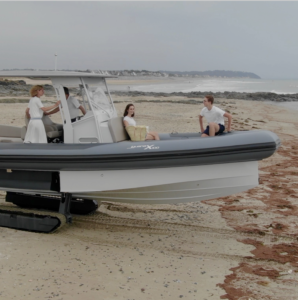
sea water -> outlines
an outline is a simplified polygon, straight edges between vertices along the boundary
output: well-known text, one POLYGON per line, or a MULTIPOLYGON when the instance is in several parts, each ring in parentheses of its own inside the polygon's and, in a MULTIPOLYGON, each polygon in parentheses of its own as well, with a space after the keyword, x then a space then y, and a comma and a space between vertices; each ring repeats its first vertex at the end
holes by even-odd
MULTIPOLYGON (((162 92, 167 93, 178 92, 182 92, 186 93, 194 91, 207 92, 242 92, 252 93, 259 92, 269 92, 279 94, 294 94, 298 93, 298 80, 277 80, 265 79, 235 78, 231 79, 225 78, 191 78, 185 79, 174 78, 172 82, 153 84, 140 85, 132 86, 130 90, 134 91, 151 92, 162 92)), ((279 103, 268 101, 269 103, 291 109, 298 110, 298 102, 285 102, 279 103)))
POLYGON ((213 78, 215 79, 190 78, 187 80, 184 78, 180 80, 177 78, 171 82, 155 84, 148 84, 135 86, 131 89, 136 91, 151 92, 190 92, 194 91, 209 92, 223 92, 227 91, 232 92, 246 92, 250 93, 259 92, 270 92, 278 94, 293 94, 298 93, 298 80, 280 80, 258 79, 252 79, 248 78, 242 79, 213 78))
POLYGON ((263 102, 266 103, 274 105, 279 106, 292 110, 297 110, 298 112, 298 102, 280 102, 268 101, 263 102))

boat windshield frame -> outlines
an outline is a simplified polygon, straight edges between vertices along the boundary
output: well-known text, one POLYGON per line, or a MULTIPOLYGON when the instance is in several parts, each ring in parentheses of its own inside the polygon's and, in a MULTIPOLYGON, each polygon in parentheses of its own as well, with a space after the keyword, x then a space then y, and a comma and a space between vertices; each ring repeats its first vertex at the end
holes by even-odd
POLYGON ((88 104, 94 115, 96 115, 97 110, 101 110, 103 111, 111 118, 113 114, 116 110, 109 91, 105 78, 101 78, 98 82, 98 86, 93 84, 91 85, 96 87, 95 93, 96 92, 100 92, 107 101, 110 107, 109 108, 111 112, 108 111, 106 107, 105 109, 102 104, 93 99, 90 98, 93 97, 93 93, 92 87, 90 87, 88 83, 85 82, 84 78, 80 77, 80 80, 82 84, 79 85, 81 97, 82 95, 83 105, 86 111, 86 103, 85 101, 87 100, 88 104), (105 94, 105 92, 102 86, 103 83, 108 95, 108 98, 105 94), (85 95, 86 97, 87 99, 85 99, 85 95))

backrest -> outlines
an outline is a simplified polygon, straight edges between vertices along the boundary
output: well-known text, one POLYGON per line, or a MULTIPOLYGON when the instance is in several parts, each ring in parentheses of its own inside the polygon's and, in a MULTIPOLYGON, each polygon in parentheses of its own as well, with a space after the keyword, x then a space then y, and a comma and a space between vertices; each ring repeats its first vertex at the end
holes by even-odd
POLYGON ((21 129, 21 137, 23 141, 25 138, 26 133, 27 129, 26 125, 25 127, 24 125, 21 129))
MULTIPOLYGON (((63 125, 54 123, 49 117, 50 116, 43 115, 42 120, 43 121, 47 137, 52 138, 54 138, 59 137, 63 135, 63 125)), ((28 119, 26 113, 25 115, 25 122, 27 129, 28 127, 28 126, 30 119, 28 119)))
POLYGON ((23 129, 19 127, 7 125, 0 125, 0 137, 4 137, 21 138, 22 136, 22 131, 23 129))
MULTIPOLYGON (((45 126, 45 128, 52 128, 51 129, 47 131, 54 131, 54 130, 59 131, 63 130, 63 125, 61 124, 54 123, 49 116, 45 115, 43 115, 42 120, 45 126)), ((28 120, 26 113, 25 116, 25 124, 27 128, 30 120, 29 118, 28 120)), ((46 129, 46 131, 48 130, 46 129)))
POLYGON ((28 129, 28 125, 30 120, 25 113, 25 125, 28 129))
POLYGON ((63 130, 63 125, 61 124, 56 123, 52 121, 50 117, 47 115, 43 115, 42 120, 46 128, 47 124, 48 125, 53 127, 57 129, 54 129, 60 131, 63 130))
POLYGON ((125 129, 123 122, 123 117, 116 117, 108 120, 108 127, 110 131, 113 141, 114 142, 118 142, 126 140, 129 140, 129 137, 125 129))

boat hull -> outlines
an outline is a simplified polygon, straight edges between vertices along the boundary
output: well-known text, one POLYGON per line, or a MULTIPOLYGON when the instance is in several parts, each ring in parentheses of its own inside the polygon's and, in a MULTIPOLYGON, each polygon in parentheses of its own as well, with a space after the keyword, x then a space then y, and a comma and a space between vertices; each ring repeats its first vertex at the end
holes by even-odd
MULTIPOLYGON (((258 162, 257 161, 245 162, 184 167, 149 169, 106 171, 60 171, 60 192, 67 193, 71 193, 75 198, 93 199, 99 202, 104 201, 145 204, 163 204, 193 202, 217 198, 226 196, 244 191, 254 187, 258 185, 258 162)), ((37 194, 50 194, 54 195, 59 193, 49 189, 39 190, 36 184, 36 189, 27 190, 23 188, 19 189, 9 189, 18 192, 37 194)))
POLYGON ((269 131, 243 131, 224 134, 216 137, 200 138, 200 134, 195 133, 175 134, 161 134, 161 141, 154 141, 134 142, 128 141, 109 144, 38 144, 26 145, 0 144, 0 190, 37 194, 48 194, 71 193, 75 198, 92 199, 99 201, 111 201, 133 203, 155 204, 188 202, 206 200, 229 195, 250 189, 258 185, 258 161, 270 156, 280 147, 280 141, 277 135, 269 131))
POLYGON ((100 201, 109 201, 129 203, 157 204, 176 203, 191 202, 212 199, 238 193, 254 187, 258 185, 258 162, 240 162, 242 163, 219 164, 208 166, 199 166, 168 168, 164 168, 145 170, 118 171, 114 171, 98 172, 94 171, 88 172, 61 172, 61 190, 70 192, 79 197, 91 198, 100 201), (85 178, 87 183, 83 187, 80 183, 80 178, 85 178))

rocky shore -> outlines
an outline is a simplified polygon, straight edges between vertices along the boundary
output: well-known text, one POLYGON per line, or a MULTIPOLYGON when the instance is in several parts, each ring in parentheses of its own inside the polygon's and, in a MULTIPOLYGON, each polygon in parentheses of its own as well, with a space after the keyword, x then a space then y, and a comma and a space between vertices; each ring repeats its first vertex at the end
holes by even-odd
MULTIPOLYGON (((10 80, 0 80, 0 97, 4 97, 9 96, 7 97, 18 96, 29 96, 29 92, 31 88, 34 85, 25 84, 27 83, 23 80, 16 80, 18 81, 10 80)), ((46 95, 47 95, 51 96, 55 94, 55 92, 52 85, 45 84, 47 85, 43 85, 46 95)))
MULTIPOLYGON (((236 99, 258 101, 268 101, 285 102, 298 101, 298 93, 294 94, 279 94, 267 92, 246 93, 244 92, 218 92, 214 93, 210 91, 211 92, 193 92, 185 93, 181 92, 165 93, 146 92, 134 91, 128 91, 130 92, 122 91, 115 91, 110 93, 118 96, 130 96, 134 97, 139 96, 165 97, 181 96, 189 98, 198 98, 202 99, 205 95, 210 94, 214 95, 215 98, 230 99, 236 99)), ((195 101, 197 100, 192 100, 195 101)))
MULTIPOLYGON (((221 98, 222 99, 236 99, 258 101, 264 101, 287 102, 298 101, 298 93, 294 94, 279 94, 267 92, 257 92, 253 93, 237 92, 219 92, 213 93, 212 91, 208 92, 191 92, 187 93, 179 92, 168 93, 158 92, 159 93, 153 92, 129 91, 115 91, 111 90, 112 95, 129 97, 133 97, 148 96, 158 98, 166 98, 178 96, 189 98, 193 98, 186 102, 190 104, 193 103, 197 103, 198 99, 202 99, 206 94, 210 94, 214 95, 215 99, 221 98)), ((23 96, 28 97, 30 89, 33 86, 28 84, 23 80, 14 81, 10 80, 0 80, 0 97, 16 97, 23 96)), ((52 85, 46 84, 44 86, 46 96, 54 96, 55 92, 52 85)), ((163 101, 160 99, 156 101, 163 101)))

